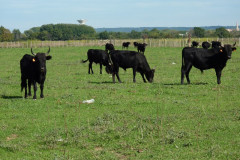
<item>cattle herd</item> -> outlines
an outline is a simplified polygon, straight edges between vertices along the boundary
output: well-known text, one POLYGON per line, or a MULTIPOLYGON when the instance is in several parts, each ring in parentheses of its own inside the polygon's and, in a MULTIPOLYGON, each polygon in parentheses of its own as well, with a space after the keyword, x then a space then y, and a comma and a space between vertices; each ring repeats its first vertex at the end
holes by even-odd
MULTIPOLYGON (((151 69, 144 54, 147 44, 134 42, 133 44, 137 49, 138 52, 134 51, 128 51, 128 48, 131 42, 124 42, 122 45, 122 50, 115 50, 114 45, 108 42, 105 46, 105 50, 95 49, 89 49, 87 53, 87 60, 82 60, 83 63, 89 61, 88 74, 92 73, 93 75, 92 63, 100 64, 100 74, 102 74, 102 65, 104 65, 107 73, 112 74, 113 83, 115 83, 115 75, 121 84, 121 81, 119 75, 119 69, 120 67, 125 70, 128 68, 133 68, 133 82, 136 82, 135 75, 136 77, 136 71, 140 73, 144 82, 153 82, 154 75, 155 69, 151 69)), ((203 72, 203 70, 214 68, 216 73, 217 79, 217 83, 220 84, 221 73, 227 62, 231 57, 232 51, 236 50, 235 44, 231 45, 228 44, 223 46, 222 47, 221 42, 213 41, 211 45, 209 42, 202 42, 202 48, 198 48, 199 42, 193 41, 191 47, 186 47, 182 49, 182 56, 181 79, 181 84, 184 84, 184 77, 186 77, 188 84, 190 84, 189 73, 192 67, 193 66, 197 68, 203 72)), ((49 49, 46 53, 34 53, 32 49, 31 50, 32 55, 25 54, 20 61, 21 77, 21 90, 25 89, 25 99, 27 96, 31 96, 31 85, 33 85, 34 91, 33 99, 36 99, 37 83, 39 83, 41 91, 40 98, 44 98, 43 91, 44 86, 44 82, 46 78, 46 60, 51 60, 50 51, 50 46, 49 49), (27 90, 27 85, 28 87, 28 93, 27 90)))

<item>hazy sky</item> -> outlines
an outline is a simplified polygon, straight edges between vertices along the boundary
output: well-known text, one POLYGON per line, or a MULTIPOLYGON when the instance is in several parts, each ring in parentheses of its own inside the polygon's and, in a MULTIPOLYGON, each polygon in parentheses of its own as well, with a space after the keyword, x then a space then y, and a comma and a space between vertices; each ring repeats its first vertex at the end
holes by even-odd
POLYGON ((0 25, 12 31, 14 29, 18 29, 22 32, 31 28, 40 26, 44 24, 52 24, 63 23, 78 24, 77 19, 85 19, 87 20, 86 24, 96 28, 107 27, 189 27, 209 26, 218 25, 223 25, 225 26, 236 25, 237 20, 240 24, 240 0, 98 0, 22 0, 0 0, 0 25))

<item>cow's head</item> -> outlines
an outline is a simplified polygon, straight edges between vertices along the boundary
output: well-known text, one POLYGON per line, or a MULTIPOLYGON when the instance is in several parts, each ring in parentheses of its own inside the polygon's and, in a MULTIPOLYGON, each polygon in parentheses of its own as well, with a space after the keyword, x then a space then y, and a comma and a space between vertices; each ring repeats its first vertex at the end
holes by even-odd
POLYGON ((34 53, 31 47, 31 52, 34 56, 32 60, 35 65, 36 67, 37 65, 37 70, 40 72, 46 72, 46 60, 50 60, 52 57, 48 55, 50 51, 50 46, 49 49, 47 53, 34 53))
POLYGON ((151 70, 145 73, 145 75, 148 81, 151 83, 153 82, 154 75, 155 69, 151 69, 151 70))
POLYGON ((232 51, 235 51, 236 49, 235 44, 236 46, 236 42, 232 45, 228 45, 230 44, 223 45, 225 46, 220 48, 220 52, 224 53, 227 57, 229 59, 231 59, 232 51))

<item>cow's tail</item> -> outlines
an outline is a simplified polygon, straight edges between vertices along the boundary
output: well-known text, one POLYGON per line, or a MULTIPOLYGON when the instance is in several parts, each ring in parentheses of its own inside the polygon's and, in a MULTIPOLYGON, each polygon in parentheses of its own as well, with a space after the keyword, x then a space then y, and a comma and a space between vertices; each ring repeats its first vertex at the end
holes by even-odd
POLYGON ((87 59, 88 60, 83 61, 85 60, 82 60, 82 63, 85 63, 89 60, 87 59))

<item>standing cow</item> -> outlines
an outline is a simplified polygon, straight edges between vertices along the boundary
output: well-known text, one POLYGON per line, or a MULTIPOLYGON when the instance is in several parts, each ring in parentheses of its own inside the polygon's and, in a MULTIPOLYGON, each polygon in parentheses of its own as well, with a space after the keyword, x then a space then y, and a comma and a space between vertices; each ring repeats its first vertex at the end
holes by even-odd
POLYGON ((97 64, 99 63, 100 65, 100 74, 102 74, 102 65, 106 66, 108 63, 108 54, 105 50, 95 49, 89 49, 87 53, 88 59, 84 61, 83 59, 82 62, 84 63, 88 61, 89 61, 89 65, 88 72, 90 75, 90 69, 92 73, 93 74, 92 64, 93 62, 97 64))
POLYGON ((202 48, 206 49, 210 48, 211 44, 208 42, 204 41, 203 43, 202 41, 202 48))
POLYGON ((197 41, 193 41, 191 47, 196 48, 198 47, 199 43, 197 41))
POLYGON ((145 56, 144 55, 134 51, 125 51, 115 50, 111 52, 110 53, 110 63, 112 64, 111 67, 112 73, 113 81, 115 84, 115 74, 117 77, 119 82, 121 83, 121 81, 119 75, 119 67, 123 68, 125 70, 128 68, 132 68, 133 70, 133 82, 136 82, 135 78, 136 74, 136 72, 140 72, 144 82, 146 82, 145 77, 144 79, 144 75, 150 83, 153 82, 154 74, 155 70, 150 68, 145 56))
POLYGON ((221 48, 221 42, 217 41, 212 41, 212 48, 221 48))
POLYGON ((31 52, 33 55, 33 56, 26 54, 23 57, 20 61, 21 75, 21 90, 22 92, 24 88, 25 90, 25 98, 27 98, 27 96, 31 96, 31 86, 33 83, 34 90, 34 94, 33 99, 36 99, 37 84, 35 83, 39 83, 41 91, 40 98, 44 98, 43 91, 44 86, 44 82, 46 78, 46 71, 47 73, 46 64, 46 60, 50 60, 52 57, 48 55, 50 51, 50 46, 49 49, 47 53, 39 53, 35 54, 31 47, 31 52), (28 87, 29 91, 27 95, 27 80, 28 82, 28 87))
POLYGON ((113 50, 115 50, 114 45, 110 43, 106 43, 105 46, 105 51, 108 52, 109 50, 109 52, 113 50))
POLYGON ((145 49, 147 45, 146 43, 138 43, 137 48, 138 52, 142 52, 144 55, 145 49))
POLYGON ((231 57, 232 51, 236 50, 235 46, 236 42, 233 46, 229 45, 224 45, 224 47, 208 49, 198 48, 184 48, 182 51, 182 58, 181 77, 181 84, 185 83, 184 82, 184 76, 186 76, 188 84, 190 84, 189 73, 192 67, 193 66, 201 70, 205 70, 209 69, 214 68, 216 73, 217 79, 217 83, 220 84, 221 82, 220 77, 221 79, 221 73, 227 62, 231 57))
POLYGON ((127 50, 130 44, 130 42, 123 42, 122 45, 122 49, 126 48, 127 50))
POLYGON ((135 48, 137 47, 139 43, 137 42, 135 42, 133 43, 135 48))

